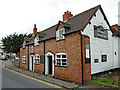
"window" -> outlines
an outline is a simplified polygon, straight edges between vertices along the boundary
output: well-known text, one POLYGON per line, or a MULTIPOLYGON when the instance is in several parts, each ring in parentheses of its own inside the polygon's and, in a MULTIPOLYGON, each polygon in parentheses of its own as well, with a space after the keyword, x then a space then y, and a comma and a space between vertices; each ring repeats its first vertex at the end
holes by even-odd
POLYGON ((43 64, 44 64, 44 55, 40 56, 40 63, 43 64))
POLYGON ((107 55, 101 55, 101 59, 103 59, 101 61, 103 62, 107 62, 107 55))
POLYGON ((64 38, 65 30, 64 28, 57 30, 56 33, 56 41, 63 40, 65 37, 64 38))
POLYGON ((35 64, 39 64, 39 55, 37 53, 35 56, 35 64))
POLYGON ((38 40, 39 42, 39 37, 38 37, 34 39, 34 46, 35 46, 39 45, 38 40))
POLYGON ((98 63, 98 59, 94 59, 94 63, 98 63))
POLYGON ((56 66, 67 66, 67 57, 66 53, 60 53, 56 54, 56 66))
POLYGON ((26 64, 26 56, 23 56, 22 61, 23 64, 26 64))
POLYGON ((26 44, 26 43, 24 41, 23 46, 24 49, 26 44))

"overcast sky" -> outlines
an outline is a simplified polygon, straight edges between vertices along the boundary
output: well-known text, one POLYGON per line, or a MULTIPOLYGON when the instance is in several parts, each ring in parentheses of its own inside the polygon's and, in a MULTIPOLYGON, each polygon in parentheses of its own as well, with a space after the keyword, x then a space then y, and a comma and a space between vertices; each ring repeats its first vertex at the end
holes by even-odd
POLYGON ((39 32, 40 31, 41 31, 57 23, 58 23, 59 20, 62 20, 62 15, 63 15, 65 11, 69 10, 74 15, 78 14, 88 9, 96 6, 100 4, 101 4, 102 7, 108 20, 110 24, 110 25, 117 24, 118 22, 118 4, 119 0, 0 0, 0 40, 3 36, 4 37, 7 35, 12 34, 15 32, 20 34, 21 33, 32 33, 33 31, 33 25, 36 24, 39 32))

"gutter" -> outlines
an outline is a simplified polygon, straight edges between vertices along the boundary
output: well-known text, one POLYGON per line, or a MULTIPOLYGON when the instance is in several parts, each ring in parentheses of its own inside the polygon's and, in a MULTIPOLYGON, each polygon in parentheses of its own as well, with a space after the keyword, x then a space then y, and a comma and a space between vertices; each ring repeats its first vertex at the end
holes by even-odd
POLYGON ((28 47, 28 72, 29 70, 29 45, 28 47))
POLYGON ((45 73, 45 40, 44 42, 44 75, 45 73))
POLYGON ((81 64, 82 74, 82 85, 84 85, 84 81, 83 72, 83 54, 82 41, 82 32, 81 34, 80 29, 78 32, 80 35, 81 47, 81 62, 82 66, 81 64))

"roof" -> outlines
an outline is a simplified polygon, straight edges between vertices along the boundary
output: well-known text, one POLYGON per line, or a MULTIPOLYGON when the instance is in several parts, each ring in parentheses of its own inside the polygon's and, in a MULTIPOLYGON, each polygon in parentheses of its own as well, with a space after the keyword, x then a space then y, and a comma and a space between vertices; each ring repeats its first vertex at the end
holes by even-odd
POLYGON ((120 38, 120 30, 113 29, 111 30, 113 34, 113 36, 119 36, 120 38))
POLYGON ((101 5, 99 5, 97 6, 92 8, 88 10, 74 16, 70 18, 67 18, 69 19, 65 22, 59 21, 60 22, 57 24, 52 26, 40 32, 43 33, 44 33, 42 40, 41 38, 40 41, 47 40, 53 38, 57 37, 56 36, 56 28, 57 28, 59 23, 62 23, 62 24, 64 27, 68 27, 70 29, 66 31, 65 34, 67 34, 75 32, 80 30, 84 30, 84 29, 89 22, 92 17, 99 8, 102 12, 104 17, 104 18, 106 21, 109 27, 110 27, 109 23, 101 7, 101 5))

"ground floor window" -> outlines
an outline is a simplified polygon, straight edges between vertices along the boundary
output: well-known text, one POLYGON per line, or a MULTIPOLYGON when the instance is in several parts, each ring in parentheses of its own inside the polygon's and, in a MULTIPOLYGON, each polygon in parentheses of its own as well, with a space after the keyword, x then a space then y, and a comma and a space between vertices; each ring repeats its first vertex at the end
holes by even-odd
POLYGON ((67 66, 67 57, 66 53, 57 53, 56 56, 56 66, 67 66))
POLYGON ((107 55, 101 55, 101 61, 103 62, 107 62, 107 55))
POLYGON ((39 55, 37 53, 35 56, 35 64, 39 64, 39 55))
POLYGON ((22 63, 25 64, 26 64, 26 56, 23 56, 22 59, 22 63))

